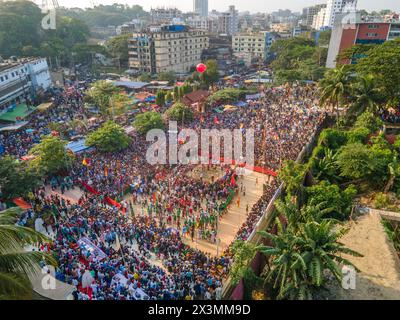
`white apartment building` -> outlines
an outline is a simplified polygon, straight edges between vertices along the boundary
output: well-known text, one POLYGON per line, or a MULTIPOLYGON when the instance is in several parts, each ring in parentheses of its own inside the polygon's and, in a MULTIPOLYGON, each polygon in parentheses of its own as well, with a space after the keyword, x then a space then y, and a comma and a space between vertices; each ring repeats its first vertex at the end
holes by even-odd
POLYGON ((312 27, 316 16, 321 10, 326 8, 326 4, 319 4, 317 5, 316 5, 303 9, 303 13, 304 19, 303 25, 305 25, 311 27, 312 27))
POLYGON ((336 15, 341 14, 345 12, 345 10, 354 11, 356 11, 357 4, 357 0, 327 0, 327 4, 324 22, 324 27, 333 27, 335 20, 336 15))
POLYGON ((195 29, 207 30, 210 33, 217 33, 218 31, 218 19, 212 17, 208 17, 194 16, 195 17, 190 17, 186 20, 186 24, 192 28, 195 29))
POLYGON ((144 32, 134 33, 132 37, 129 41, 129 55, 130 69, 138 74, 145 72, 153 74, 164 72, 173 71, 179 73, 188 73, 192 67, 201 62, 201 57, 203 50, 208 48, 209 40, 206 31, 202 30, 190 29, 189 27, 181 25, 169 25, 165 26, 150 28, 144 32))
POLYGON ((321 8, 319 12, 314 16, 314 19, 312 24, 312 28, 316 30, 319 30, 323 28, 325 23, 325 19, 327 11, 327 10, 326 6, 325 8, 321 8))
POLYGON ((28 58, 15 61, 7 61, 0 64, 0 112, 6 107, 18 101, 34 97, 39 90, 46 90, 51 87, 52 83, 48 65, 46 59, 42 58, 28 58))
POLYGON ((152 8, 150 11, 151 22, 156 23, 169 23, 175 18, 181 18, 182 16, 182 11, 176 8, 152 8))
POLYGON ((266 58, 266 52, 267 42, 266 32, 260 32, 258 33, 238 34, 233 36, 232 43, 233 52, 235 57, 245 62, 246 65, 250 65, 254 60, 258 60, 262 59, 264 61, 266 58))

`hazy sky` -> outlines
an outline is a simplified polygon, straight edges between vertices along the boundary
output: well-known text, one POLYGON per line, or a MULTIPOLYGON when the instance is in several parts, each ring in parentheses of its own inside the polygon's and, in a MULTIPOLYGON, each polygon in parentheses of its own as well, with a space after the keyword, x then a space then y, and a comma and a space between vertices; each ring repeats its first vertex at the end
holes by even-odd
MULTIPOLYGON (((279 9, 290 9, 293 11, 300 11, 304 7, 315 4, 323 3, 327 0, 209 0, 209 10, 215 9, 221 11, 227 10, 228 6, 234 4, 240 11, 263 12, 270 12, 279 9)), ((163 6, 170 7, 177 7, 184 11, 191 11, 193 7, 193 0, 109 0, 94 0, 95 3, 99 4, 126 3, 130 5, 136 4, 141 5, 147 10, 151 7, 163 6)), ((400 0, 358 0, 358 8, 369 10, 391 9, 400 12, 400 0)), ((90 7, 92 2, 91 0, 57 0, 61 6, 76 7, 90 7)))

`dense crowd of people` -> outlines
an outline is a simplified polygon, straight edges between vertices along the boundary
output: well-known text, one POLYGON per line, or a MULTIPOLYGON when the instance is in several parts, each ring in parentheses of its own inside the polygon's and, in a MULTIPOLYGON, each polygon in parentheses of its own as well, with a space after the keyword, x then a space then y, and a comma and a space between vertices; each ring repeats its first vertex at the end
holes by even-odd
MULTIPOLYGON (((227 276, 231 262, 231 254, 229 246, 219 257, 212 257, 185 244, 184 237, 202 239, 215 244, 218 234, 218 221, 227 211, 234 197, 245 192, 240 184, 239 164, 235 167, 230 164, 203 165, 203 172, 212 171, 216 174, 210 179, 190 175, 195 165, 149 165, 144 157, 149 144, 143 137, 136 136, 129 147, 123 151, 111 154, 96 152, 79 155, 66 176, 49 178, 48 182, 53 190, 61 187, 61 192, 76 187, 83 189, 83 195, 77 203, 72 203, 59 196, 46 194, 44 187, 35 191, 33 210, 18 221, 22 226, 30 219, 50 212, 51 216, 43 221, 47 231, 55 239, 50 246, 45 246, 41 250, 51 250, 59 262, 56 275, 59 280, 75 286, 75 298, 83 300, 138 299, 221 299, 223 279, 227 276), (91 250, 79 241, 87 238, 91 250)), ((283 86, 264 90, 264 94, 256 100, 247 101, 246 107, 238 108, 234 111, 217 114, 212 110, 196 118, 189 126, 199 132, 203 129, 226 129, 251 128, 255 130, 255 165, 278 171, 285 159, 295 160, 323 121, 325 115, 317 107, 318 102, 315 98, 315 88, 308 86, 283 86)), ((50 133, 49 124, 53 122, 67 123, 73 120, 75 115, 85 113, 82 92, 76 88, 64 92, 54 97, 54 107, 44 113, 31 116, 29 127, 33 130, 22 130, 1 135, 6 154, 21 157, 27 154, 30 148, 39 141, 41 136, 50 133)), ((278 188, 278 181, 274 178, 264 186, 264 193, 254 206, 246 209, 247 218, 236 235, 237 240, 247 240, 278 188)))

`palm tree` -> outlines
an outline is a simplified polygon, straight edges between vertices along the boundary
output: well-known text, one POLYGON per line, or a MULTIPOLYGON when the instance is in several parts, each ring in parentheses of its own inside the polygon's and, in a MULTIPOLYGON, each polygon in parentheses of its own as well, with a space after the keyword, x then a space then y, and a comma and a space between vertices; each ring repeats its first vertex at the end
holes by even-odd
POLYGON ((353 266, 351 262, 341 256, 345 254, 361 257, 361 255, 352 250, 347 248, 337 240, 345 233, 342 230, 334 231, 334 221, 326 220, 322 220, 319 222, 310 219, 305 222, 300 223, 296 229, 291 226, 284 228, 281 223, 277 221, 278 230, 276 235, 263 231, 259 233, 262 237, 271 241, 274 246, 259 246, 255 249, 271 258, 271 262, 268 269, 264 274, 266 283, 273 281, 273 288, 277 290, 277 299, 309 299, 324 286, 326 279, 324 274, 328 269, 340 283, 342 277, 342 273, 339 266, 344 265, 353 266))
POLYGON ((338 152, 334 152, 334 151, 328 148, 325 148, 324 151, 325 156, 321 159, 317 159, 315 162, 315 166, 313 171, 317 173, 315 177, 316 179, 320 181, 325 180, 331 180, 333 179, 337 181, 341 178, 336 174, 337 170, 337 165, 336 163, 338 155, 338 152))
POLYGON ((363 257, 360 254, 344 246, 339 240, 344 234, 344 230, 334 230, 334 221, 324 220, 320 222, 313 221, 303 224, 300 229, 297 245, 301 254, 301 259, 306 268, 309 279, 312 285, 319 287, 324 284, 324 271, 329 270, 340 283, 342 279, 342 272, 338 265, 355 266, 349 261, 341 256, 345 254, 357 257, 363 257))
POLYGON ((337 68, 327 71, 324 78, 320 81, 319 86, 321 96, 320 101, 322 106, 332 106, 332 111, 336 108, 337 118, 338 121, 339 117, 339 106, 340 102, 345 100, 348 96, 350 89, 350 75, 348 71, 345 66, 341 66, 337 68))
POLYGON ((357 82, 354 87, 354 105, 357 110, 357 116, 366 111, 372 112, 372 113, 376 114, 379 104, 381 101, 381 89, 377 87, 376 81, 374 77, 370 75, 366 75, 368 76, 363 76, 359 77, 357 82))
POLYGON ((29 252, 25 251, 24 247, 31 244, 48 241, 46 237, 30 228, 22 227, 14 225, 21 211, 18 209, 9 209, 0 213, 0 300, 5 299, 17 299, 26 298, 30 296, 32 292, 32 287, 27 275, 32 275, 41 261, 43 261, 47 264, 56 264, 55 260, 49 255, 39 252, 29 252))
POLYGON ((278 218, 276 222, 277 224, 278 230, 276 235, 265 231, 258 232, 262 237, 272 242, 274 246, 258 246, 256 250, 272 258, 271 262, 268 269, 264 274, 266 284, 273 283, 273 289, 277 289, 277 299, 284 299, 293 294, 293 290, 300 287, 300 281, 305 277, 301 275, 305 273, 305 266, 301 264, 296 263, 301 258, 296 249, 296 244, 298 240, 295 234, 289 229, 284 228, 278 218))

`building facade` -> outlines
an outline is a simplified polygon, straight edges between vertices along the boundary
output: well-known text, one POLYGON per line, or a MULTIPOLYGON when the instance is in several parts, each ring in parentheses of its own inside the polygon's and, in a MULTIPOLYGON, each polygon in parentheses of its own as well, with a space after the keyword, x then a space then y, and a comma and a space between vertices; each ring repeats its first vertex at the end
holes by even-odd
POLYGON ((310 27, 312 27, 314 22, 315 18, 322 9, 326 9, 327 5, 325 4, 320 4, 313 6, 303 9, 303 25, 310 27))
POLYGON ((238 59, 242 61, 247 65, 251 65, 253 62, 263 60, 261 61, 266 61, 266 45, 267 47, 266 33, 260 32, 259 33, 243 34, 238 34, 233 37, 232 41, 232 45, 234 56, 238 59))
POLYGON ((152 23, 171 23, 174 18, 182 18, 183 14, 181 13, 183 12, 176 8, 152 8, 150 11, 150 15, 152 23))
POLYGON ((207 17, 208 15, 208 0, 193 0, 193 12, 201 17, 207 17))
MULTIPOLYGON (((335 68, 337 63, 337 58, 340 53, 356 44, 381 44, 387 41, 393 40, 400 37, 400 19, 393 19, 388 21, 380 17, 362 17, 360 13, 355 13, 353 19, 344 19, 344 16, 339 15, 335 22, 330 42, 326 66, 328 68, 335 68)), ((348 64, 357 62, 355 58, 354 60, 345 61, 341 61, 341 63, 348 64)))
POLYGON ((23 101, 33 101, 37 93, 41 90, 46 90, 51 87, 52 83, 47 60, 43 58, 28 58, 15 61, 9 61, 0 63, 0 113, 4 111, 4 109, 13 104, 17 104, 23 101))
POLYGON ((130 69, 135 73, 139 74, 144 72, 154 74, 171 71, 179 73, 188 73, 192 67, 200 63, 203 50, 207 49, 209 40, 206 31, 194 29, 181 25, 167 25, 165 26, 150 28, 143 32, 134 33, 132 37, 129 41, 129 59, 130 69))
POLYGON ((356 11, 357 4, 357 0, 327 0, 327 4, 326 9, 324 21, 324 27, 333 27, 335 21, 335 17, 342 14, 346 12, 352 11, 352 12, 356 11))
POLYGON ((233 36, 234 35, 238 32, 239 24, 238 12, 235 8, 235 6, 230 6, 228 12, 225 12, 218 16, 218 32, 221 34, 225 34, 233 36))

